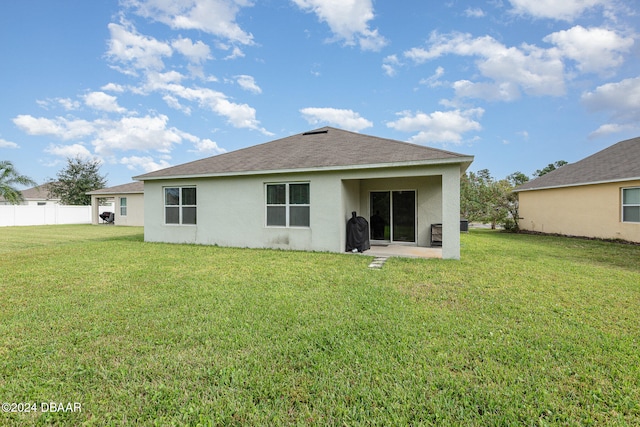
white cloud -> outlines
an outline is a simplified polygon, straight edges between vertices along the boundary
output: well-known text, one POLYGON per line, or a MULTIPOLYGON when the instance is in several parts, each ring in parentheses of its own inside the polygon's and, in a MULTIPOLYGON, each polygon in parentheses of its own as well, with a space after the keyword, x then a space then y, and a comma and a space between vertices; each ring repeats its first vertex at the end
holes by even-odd
POLYGON ((182 105, 179 100, 175 97, 171 95, 166 95, 162 98, 169 107, 183 112, 184 114, 189 115, 191 114, 191 108, 187 106, 182 105))
POLYGON ((629 52, 635 43, 632 37, 623 37, 614 31, 602 28, 585 28, 581 26, 575 26, 568 30, 552 33, 543 40, 556 46, 548 49, 524 43, 517 47, 508 47, 489 36, 473 37, 469 34, 455 33, 443 35, 432 32, 426 47, 415 47, 404 52, 404 56, 418 64, 447 55, 454 55, 478 58, 475 64, 480 75, 487 80, 461 80, 454 82, 452 86, 458 98, 479 98, 487 100, 512 101, 519 98, 522 93, 535 96, 563 96, 566 91, 566 79, 571 77, 565 70, 565 61, 575 61, 577 71, 584 72, 608 73, 623 63, 625 53, 629 52))
POLYGON ((109 155, 116 151, 140 150, 141 151, 154 150, 165 153, 169 153, 173 145, 183 142, 181 132, 175 128, 167 128, 168 117, 164 115, 156 116, 134 117, 125 117, 115 121, 109 121, 99 120, 95 122, 96 134, 92 142, 95 148, 96 153, 103 155, 109 155))
POLYGON ((42 118, 37 118, 30 115, 19 115, 12 120, 20 129, 31 135, 50 135, 55 136, 63 140, 69 140, 82 138, 91 135, 94 131, 94 125, 89 121, 78 119, 74 119, 70 120, 62 117, 58 117, 54 119, 42 118))
POLYGON ((101 87, 101 90, 114 92, 121 93, 125 91, 125 87, 119 84, 113 83, 109 83, 101 87))
MULTIPOLYGON (((102 156, 111 156, 116 152, 139 151, 156 151, 162 153, 169 153, 175 144, 179 144, 186 140, 194 144, 195 149, 189 151, 205 154, 219 154, 226 151, 209 139, 201 139, 195 136, 172 127, 168 127, 168 117, 163 115, 139 117, 124 117, 118 120, 96 120, 92 122, 87 122, 86 131, 83 136, 90 137, 95 153, 102 156)), ((74 122, 61 118, 54 120, 19 117, 18 123, 27 133, 41 135, 49 135, 64 139, 69 139, 69 129, 74 127, 74 122)), ((67 145, 51 145, 44 151, 58 156, 67 157, 92 157, 91 152, 83 145, 79 143, 67 145)), ((153 170, 168 166, 166 161, 155 162, 150 156, 141 157, 132 156, 123 158, 121 162, 133 169, 141 168, 146 171, 153 170)), ((74 135, 77 140, 81 135, 74 135)))
POLYGON ((327 123, 347 130, 355 131, 359 131, 373 126, 372 122, 360 116, 358 113, 351 110, 330 108, 318 108, 309 107, 300 110, 304 118, 311 124, 327 123))
POLYGON ((239 104, 230 102, 225 94, 211 89, 198 87, 192 88, 177 84, 166 84, 156 81, 151 83, 147 89, 163 92, 177 98, 197 103, 201 107, 207 108, 227 119, 229 123, 238 128, 246 128, 258 130, 266 135, 273 135, 260 126, 260 122, 255 117, 256 113, 255 109, 246 104, 239 104))
POLYGON ((622 64, 624 60, 623 54, 627 52, 632 48, 634 41, 632 37, 623 37, 611 30, 600 28, 585 28, 579 25, 568 30, 556 32, 546 36, 543 40, 556 45, 564 57, 570 58, 578 63, 578 70, 585 72, 595 72, 600 73, 616 67, 622 64))
POLYGON ((607 124, 601 125, 598 129, 593 132, 589 134, 589 138, 597 138, 617 133, 636 130, 638 127, 632 124, 622 124, 611 123, 607 124))
POLYGON ((371 51, 378 52, 389 43, 383 36, 378 33, 378 29, 374 29, 376 30, 362 32, 358 37, 360 48, 365 51, 371 51))
POLYGON ((91 92, 84 96, 85 104, 90 107, 94 109, 107 112, 122 113, 126 112, 125 108, 119 106, 117 102, 117 98, 115 96, 109 95, 103 92, 91 92))
POLYGON ((361 50, 378 51, 383 47, 387 45, 387 40, 379 34, 377 29, 370 29, 369 23, 374 17, 372 0, 292 0, 296 5, 307 12, 314 12, 320 21, 328 24, 336 39, 342 40, 348 45, 352 45, 359 44, 361 50))
POLYGON ((36 104, 43 109, 48 110, 53 106, 60 106, 64 109, 68 111, 76 110, 81 107, 81 103, 77 100, 73 100, 69 98, 55 98, 51 99, 41 100, 36 100, 36 104))
POLYGON ((50 144, 45 150, 45 152, 58 156, 66 158, 74 158, 78 157, 84 159, 89 159, 94 157, 91 153, 87 148, 80 144, 64 145, 56 145, 50 144))
POLYGON ((90 138, 96 153, 100 155, 110 155, 117 151, 126 151, 135 150, 146 151, 153 150, 165 153, 169 152, 175 144, 180 144, 183 139, 191 139, 190 135, 172 127, 168 127, 168 117, 164 115, 137 117, 125 117, 115 120, 99 119, 91 122, 84 120, 70 120, 59 116, 55 119, 37 118, 26 115, 21 115, 13 119, 14 123, 25 132, 31 135, 46 135, 56 137, 63 140, 74 140, 90 138))
POLYGON ((398 55, 389 55, 383 59, 383 64, 382 66, 383 70, 387 76, 391 77, 396 76, 397 72, 396 68, 402 65, 397 56, 398 55))
POLYGON ((224 58, 226 60, 233 60, 233 59, 245 57, 245 55, 243 51, 238 47, 233 47, 232 51, 229 55, 224 58))
POLYGON ((111 37, 108 43, 108 48, 107 55, 110 59, 119 61, 136 69, 149 70, 162 70, 164 67, 163 57, 169 57, 173 54, 171 46, 152 37, 139 34, 134 28, 128 28, 122 25, 114 23, 110 23, 108 27, 110 31, 111 37))
POLYGON ((209 139, 199 139, 194 141, 194 149, 187 151, 198 153, 203 155, 207 155, 220 154, 226 152, 226 150, 219 147, 217 143, 209 139))
POLYGON ((512 100, 518 97, 521 90, 530 95, 543 96, 541 95, 559 96, 565 94, 564 66, 557 49, 543 49, 525 43, 519 47, 507 47, 490 36, 473 38, 470 34, 454 33, 447 35, 433 33, 430 38, 428 48, 413 48, 404 52, 404 56, 419 64, 449 54, 476 57, 480 58, 476 63, 481 75, 491 80, 490 82, 478 83, 463 80, 454 84, 454 89, 459 90, 458 96, 473 96, 494 99, 512 100), (491 95, 491 88, 499 87, 504 93, 499 96, 491 95))
POLYGON ((191 63, 200 63, 212 58, 209 46, 201 41, 194 43, 188 38, 180 38, 172 41, 171 46, 187 58, 191 63))
POLYGON ((174 83, 180 83, 185 78, 182 74, 176 71, 170 71, 162 73, 156 72, 150 72, 146 74, 147 83, 145 84, 144 89, 151 90, 151 91, 164 88, 167 84, 174 83))
POLYGON ((256 84, 255 80, 252 76, 246 75, 239 75, 235 77, 237 82, 239 86, 248 91, 253 93, 258 94, 262 93, 262 89, 256 84))
POLYGON ((448 34, 440 34, 436 32, 432 32, 428 40, 429 48, 427 49, 419 47, 410 49, 404 52, 404 56, 419 64, 449 54, 453 54, 461 56, 478 56, 486 58, 490 58, 495 55, 504 55, 509 50, 491 36, 486 36, 474 38, 470 35, 472 34, 455 32, 448 34))
POLYGON ((19 145, 13 142, 0 138, 0 148, 19 148, 19 145))
POLYGON ((59 117, 58 121, 45 118, 36 118, 30 115, 19 115, 13 119, 14 124, 27 133, 31 135, 58 135, 64 139, 62 135, 65 127, 59 123, 65 120, 59 117))
POLYGON ((610 4, 611 0, 517 0, 509 0, 514 9, 514 13, 525 15, 529 15, 535 18, 545 18, 569 21, 572 21, 580 16, 587 10, 599 5, 606 6, 610 4))
POLYGON ((454 82, 452 86, 458 98, 477 98, 492 101, 513 101, 519 98, 521 94, 518 85, 513 82, 481 82, 477 83, 466 80, 461 80, 454 82))
POLYGON ((441 83, 439 79, 444 75, 445 71, 443 67, 439 66, 435 70, 434 74, 427 78, 423 79, 421 79, 419 83, 423 85, 426 85, 430 87, 435 87, 442 86, 442 81, 441 83))
POLYGON ((120 160, 120 164, 126 165, 129 170, 139 171, 140 169, 146 173, 161 169, 171 166, 167 161, 162 159, 157 162, 150 156, 131 156, 129 157, 124 157, 120 160))
POLYGON ((466 110, 436 111, 430 114, 428 114, 418 111, 415 114, 409 111, 404 111, 396 114, 401 117, 396 121, 387 123, 387 126, 404 132, 419 132, 411 137, 410 141, 416 143, 453 143, 458 144, 462 142, 463 133, 482 130, 480 123, 475 119, 479 119, 484 113, 483 108, 475 108, 466 110))
POLYGON ((627 123, 640 122, 640 76, 635 78, 625 79, 619 82, 613 83, 608 83, 597 87, 593 92, 587 92, 582 95, 582 101, 589 111, 610 111, 612 118, 621 123, 627 123))
POLYGON ((464 12, 465 16, 475 18, 480 18, 485 16, 485 12, 480 8, 467 8, 464 12))
POLYGON ((80 106, 80 102, 76 100, 73 100, 69 98, 57 98, 56 100, 64 109, 69 111, 73 110, 77 110, 80 106))
POLYGON ((156 0, 122 0, 123 4, 132 8, 140 16, 164 23, 174 29, 196 30, 227 39, 232 42, 247 45, 253 44, 253 36, 240 28, 236 21, 236 17, 241 8, 253 6, 253 2, 249 0, 184 0, 178 1, 156 0))
MULTIPOLYGON (((203 71, 199 68, 199 62, 210 57, 210 49, 202 42, 193 43, 190 39, 182 38, 175 40, 172 45, 138 34, 130 24, 109 24, 112 37, 109 44, 108 57, 121 62, 127 67, 143 71, 146 81, 142 86, 130 89, 132 93, 144 95, 154 92, 159 92, 170 107, 178 109, 190 115, 191 107, 184 104, 184 101, 196 102, 200 107, 206 108, 226 118, 231 125, 238 128, 256 129, 266 135, 273 134, 260 127, 260 123, 256 118, 256 110, 248 105, 231 102, 225 94, 208 88, 188 87, 183 85, 184 75, 174 70, 163 72, 165 65, 162 58, 171 56, 175 48, 190 59, 189 69, 192 75, 204 77, 203 71)), ((145 16, 164 22, 163 19, 175 13, 182 13, 187 10, 195 13, 202 8, 214 12, 218 6, 236 8, 231 6, 225 1, 204 1, 196 5, 191 1, 177 6, 176 2, 165 2, 153 0, 143 4, 141 1, 134 0, 128 3, 145 16)), ((250 76, 239 76, 238 83, 245 89, 258 93, 262 90, 257 86, 250 76)), ((127 72, 127 68, 119 68, 119 71, 127 72)), ((216 81, 213 76, 206 81, 216 81)), ((235 0, 240 4, 241 0, 235 0)))

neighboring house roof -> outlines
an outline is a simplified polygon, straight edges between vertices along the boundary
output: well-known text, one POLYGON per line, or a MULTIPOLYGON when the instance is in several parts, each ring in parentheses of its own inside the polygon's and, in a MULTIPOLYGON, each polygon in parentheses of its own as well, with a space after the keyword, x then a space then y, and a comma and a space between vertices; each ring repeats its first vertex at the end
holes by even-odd
POLYGON ((399 141, 356 133, 330 127, 318 129, 231 152, 218 155, 134 177, 139 180, 151 180, 155 179, 239 175, 280 172, 295 172, 395 166, 455 163, 464 164, 464 170, 473 161, 473 157, 447 151, 399 141))
POLYGON ((640 136, 632 139, 619 142, 578 162, 565 165, 555 170, 515 188, 515 192, 582 185, 634 180, 640 180, 640 136))
POLYGON ((51 183, 46 183, 41 185, 28 189, 21 191, 22 195, 25 200, 60 200, 59 198, 51 195, 50 192, 50 187, 51 183))
MULTIPOLYGON (((21 192, 23 199, 26 201, 47 200, 58 201, 61 199, 53 196, 50 193, 49 187, 51 183, 46 183, 41 185, 31 188, 23 190, 21 192)), ((0 201, 5 201, 4 197, 0 196, 0 201)))
POLYGON ((117 194, 140 194, 144 193, 144 183, 139 181, 130 183, 92 191, 85 193, 88 195, 105 195, 107 196, 117 194))

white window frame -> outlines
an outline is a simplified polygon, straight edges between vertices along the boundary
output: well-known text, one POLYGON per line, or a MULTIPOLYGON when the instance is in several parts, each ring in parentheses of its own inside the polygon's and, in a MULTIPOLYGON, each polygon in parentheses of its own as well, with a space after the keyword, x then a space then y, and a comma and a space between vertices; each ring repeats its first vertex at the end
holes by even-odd
POLYGON ((196 226, 198 221, 197 220, 197 186, 190 186, 165 186, 162 190, 163 206, 164 226, 196 226), (196 190, 196 205, 187 205, 183 204, 183 189, 187 188, 192 188, 196 190), (179 200, 177 205, 167 205, 167 197, 166 189, 178 188, 178 196, 179 200), (184 223, 183 214, 183 208, 196 208, 196 214, 195 223, 184 223), (167 223, 167 208, 178 208, 179 216, 179 223, 167 223))
POLYGON ((121 197, 119 198, 120 210, 120 216, 127 216, 127 197, 121 197), (124 201, 124 206, 123 203, 123 199, 124 201))
POLYGON ((295 181, 290 182, 269 182, 264 184, 265 202, 265 227, 270 228, 310 228, 311 224, 311 190, 310 182, 306 181, 299 182, 295 181), (307 185, 309 190, 309 203, 305 204, 294 204, 290 203, 290 185, 299 185, 302 184, 307 185), (309 224, 304 226, 300 225, 290 225, 290 211, 292 207, 307 207, 309 210, 309 224), (268 187, 274 185, 285 185, 285 204, 268 204, 268 187), (285 225, 269 225, 267 216, 269 207, 285 207, 285 225))
POLYGON ((625 223, 636 224, 640 224, 640 221, 633 221, 625 220, 624 212, 624 208, 627 207, 638 207, 639 210, 640 208, 640 203, 635 203, 625 204, 625 200, 624 196, 626 190, 636 190, 640 191, 640 187, 629 187, 625 188, 621 188, 621 221, 625 223))

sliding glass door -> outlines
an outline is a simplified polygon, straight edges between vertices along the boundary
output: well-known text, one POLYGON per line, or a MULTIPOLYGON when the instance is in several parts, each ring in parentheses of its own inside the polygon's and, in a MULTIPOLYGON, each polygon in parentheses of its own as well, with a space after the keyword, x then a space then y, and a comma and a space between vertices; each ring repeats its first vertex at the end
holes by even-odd
POLYGON ((370 220, 371 240, 395 242, 416 242, 416 193, 412 190, 407 191, 378 191, 370 193, 370 220))
POLYGON ((401 242, 415 242, 415 191, 392 191, 392 241, 401 242))

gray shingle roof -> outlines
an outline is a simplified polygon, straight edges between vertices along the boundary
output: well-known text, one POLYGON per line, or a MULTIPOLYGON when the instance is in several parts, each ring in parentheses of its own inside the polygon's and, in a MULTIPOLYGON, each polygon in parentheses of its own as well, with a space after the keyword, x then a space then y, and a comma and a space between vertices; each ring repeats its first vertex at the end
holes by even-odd
POLYGON ((599 183, 634 180, 640 179, 640 136, 632 139, 619 142, 578 162, 569 164, 528 182, 517 188, 513 191, 524 191, 599 183))
POLYGON ((26 189, 21 191, 22 195, 25 200, 59 200, 59 198, 51 195, 49 191, 50 191, 50 183, 46 183, 32 188, 26 189))
POLYGON ((145 180, 178 177, 187 177, 244 174, 266 172, 270 173, 284 171, 302 171, 374 165, 425 163, 471 163, 474 157, 404 142, 356 133, 330 127, 325 127, 319 129, 287 137, 258 145, 137 176, 133 179, 145 180))
MULTIPOLYGON (((46 183, 41 185, 27 189, 21 191, 22 196, 25 201, 48 200, 57 201, 61 200, 59 198, 54 196, 49 193, 49 185, 52 183, 46 183)), ((0 195, 0 202, 4 202, 6 199, 0 195)))
POLYGON ((123 194, 144 193, 144 183, 139 181, 106 188, 85 193, 91 195, 102 195, 123 194))

